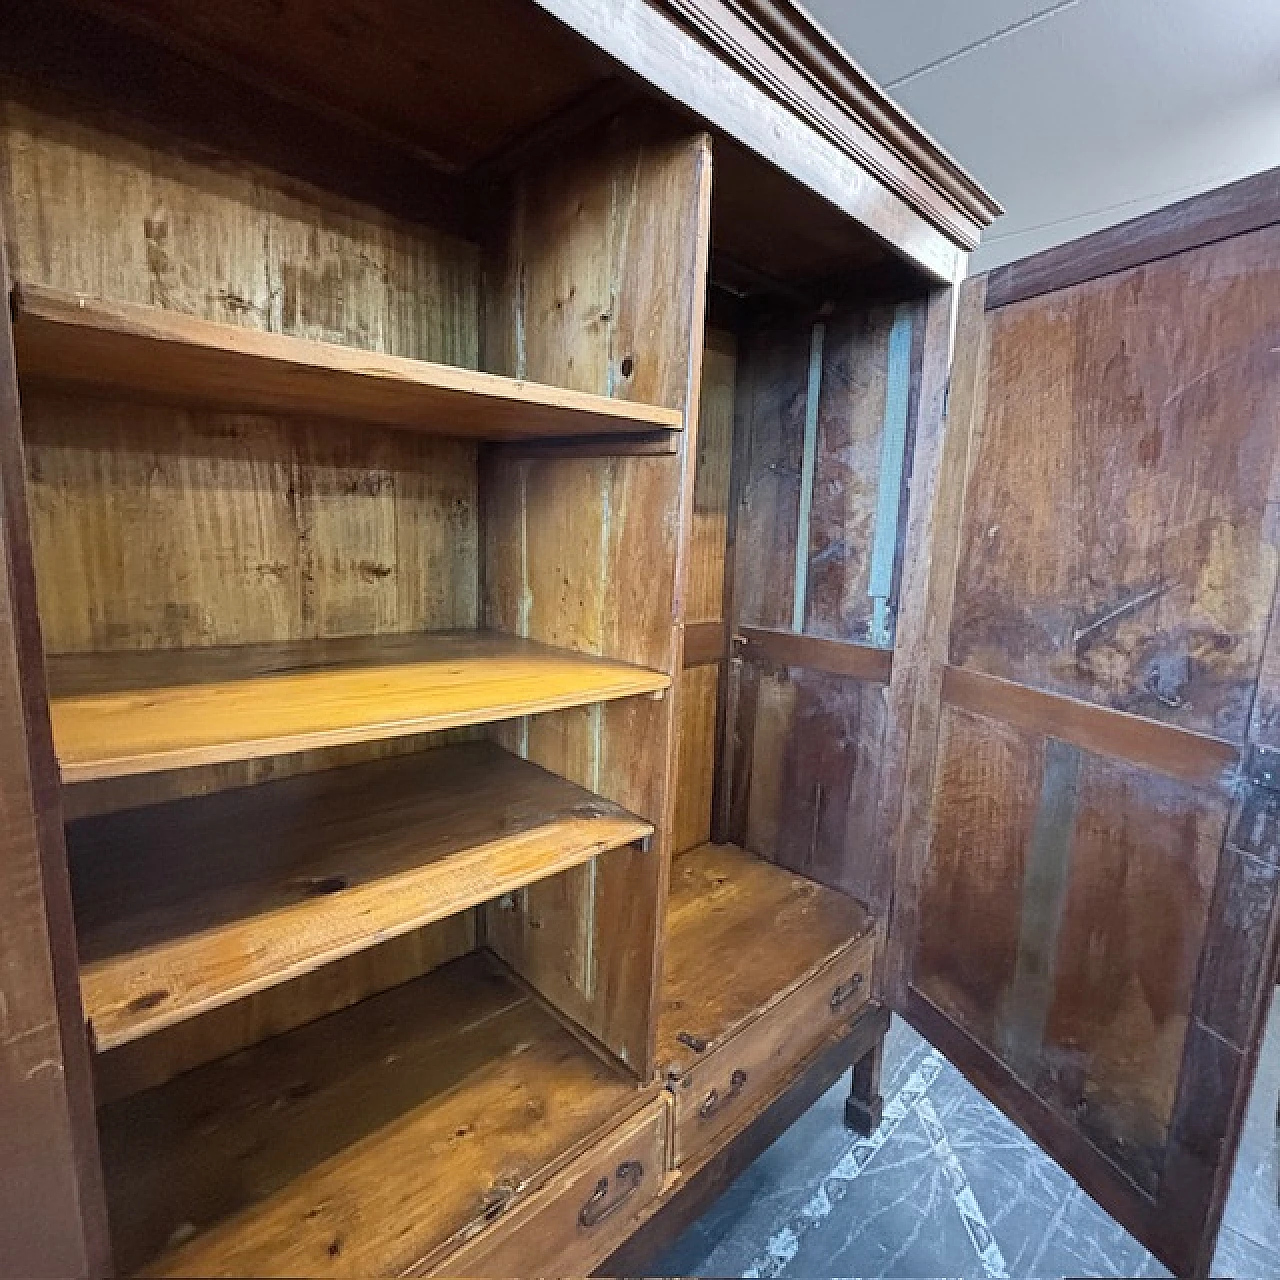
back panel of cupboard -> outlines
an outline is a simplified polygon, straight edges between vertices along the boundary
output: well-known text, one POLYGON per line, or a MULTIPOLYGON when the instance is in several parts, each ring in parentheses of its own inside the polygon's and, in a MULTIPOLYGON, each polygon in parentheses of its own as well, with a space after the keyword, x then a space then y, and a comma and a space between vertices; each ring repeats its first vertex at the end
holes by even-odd
MULTIPOLYGON (((43 642, 50 653, 196 646, 475 626, 478 614, 478 499, 476 445, 369 426, 206 411, 28 387, 23 396, 29 506, 43 642)), ((8 99, 3 114, 3 211, 13 277, 106 299, 171 308, 218 321, 475 367, 479 349, 480 254, 466 243, 230 161, 205 162, 8 99)), ((464 917, 390 943, 281 990, 262 994, 99 1061, 102 1094, 131 1090, 412 977, 475 945, 474 921, 464 917)), ((68 818, 424 746, 418 739, 71 788, 63 796, 68 818)), ((78 868, 87 884, 110 868, 78 868)))
POLYGON ((922 302, 872 303, 827 308, 826 313, 765 319, 742 336, 739 347, 735 497, 732 516, 732 624, 736 634, 727 711, 731 746, 723 810, 730 839, 783 865, 874 904, 886 901, 889 864, 878 830, 892 650, 892 620, 900 562, 899 533, 905 513, 925 316, 922 302), (887 578, 893 587, 885 599, 890 629, 877 632, 872 588, 887 578), (885 434, 895 417, 902 440, 885 448, 885 434), (885 559, 873 585, 873 559, 885 559))

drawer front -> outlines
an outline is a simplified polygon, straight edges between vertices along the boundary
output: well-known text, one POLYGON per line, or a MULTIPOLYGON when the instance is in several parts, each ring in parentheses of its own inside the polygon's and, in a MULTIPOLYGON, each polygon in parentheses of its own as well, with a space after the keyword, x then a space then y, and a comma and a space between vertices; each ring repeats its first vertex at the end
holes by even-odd
POLYGON ((552 1276, 585 1276, 627 1239, 663 1188, 667 1173, 671 1120, 671 1099, 666 1093, 573 1162, 568 1168, 438 1265, 436 1274, 473 1277, 552 1276))
POLYGON ((870 994, 875 935, 857 941, 805 983, 692 1068, 675 1084, 675 1160, 678 1166, 703 1151, 770 1101, 772 1091, 832 1033, 850 1022, 866 1004, 870 994))

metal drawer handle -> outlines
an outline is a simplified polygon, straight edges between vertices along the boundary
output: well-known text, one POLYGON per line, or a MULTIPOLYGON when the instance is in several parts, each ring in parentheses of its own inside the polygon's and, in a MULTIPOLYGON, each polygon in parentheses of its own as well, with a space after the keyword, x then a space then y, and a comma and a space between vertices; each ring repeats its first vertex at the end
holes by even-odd
POLYGON ((710 1090, 699 1109, 699 1118, 704 1121, 711 1118, 728 1105, 741 1094, 747 1082, 747 1073, 739 1068, 732 1073, 729 1090, 721 1097, 717 1089, 710 1090))
POLYGON ((830 1000, 830 1008, 834 1013, 861 991, 864 984, 864 976, 860 973, 855 973, 848 982, 837 986, 832 993, 830 1000))
POLYGON ((624 1204, 641 1186, 644 1175, 643 1164, 638 1161, 625 1161, 618 1166, 615 1175, 618 1192, 610 1199, 610 1180, 608 1176, 600 1178, 592 1194, 580 1210, 578 1220, 582 1227, 588 1229, 596 1227, 624 1204))

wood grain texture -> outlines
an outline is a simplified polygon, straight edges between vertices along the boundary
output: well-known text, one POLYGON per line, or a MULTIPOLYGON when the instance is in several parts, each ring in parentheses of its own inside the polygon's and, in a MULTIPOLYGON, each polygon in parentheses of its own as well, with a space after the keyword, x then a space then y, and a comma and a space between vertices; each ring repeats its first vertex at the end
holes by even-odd
POLYGON ((963 293, 952 425, 973 438, 966 483, 935 502, 939 528, 963 531, 954 589, 943 565, 927 597, 937 683, 918 691, 916 774, 910 775, 892 942, 903 962, 895 987, 910 1018, 1176 1274, 1207 1273, 1274 974, 1277 932, 1274 798, 1252 776, 1251 733, 1266 733, 1258 713, 1274 678, 1276 293, 1280 243, 1272 226, 983 312, 981 279, 963 293), (942 717, 936 772, 928 724, 942 717), (910 797, 912 775, 929 797, 910 797))
MULTIPOLYGON (((24 402, 33 528, 45 645, 52 652, 270 642, 329 636, 474 627, 478 608, 478 497, 474 446, 383 430, 173 409, 28 389, 24 402)), ((4 189, 16 269, 26 283, 397 356, 474 368, 479 354, 479 251, 471 245, 259 169, 125 131, 106 114, 89 123, 10 101, 3 106, 4 189)), ((245 783, 423 745, 407 741, 190 770, 141 782, 83 787, 70 804, 80 814, 245 783)))
POLYGON ((800 1065, 786 1085, 723 1146, 686 1166, 643 1226, 599 1268, 597 1275, 648 1275, 655 1269, 655 1262, 683 1232, 709 1209, 745 1170, 884 1037, 889 1025, 889 1009, 875 1004, 864 1012, 845 1038, 825 1043, 816 1055, 800 1065))
POLYGON ((708 329, 704 349, 698 429, 697 455, 691 529, 686 553, 685 608, 686 625, 718 621, 724 617, 724 587, 727 529, 737 364, 737 339, 721 330, 708 329))
POLYGON ((990 313, 987 412, 982 420, 964 536, 951 662, 961 666, 1131 712, 1238 743, 1242 741, 1258 673, 1280 558, 1268 529, 1266 509, 1279 436, 1275 405, 1280 402, 1280 324, 1273 301, 1280 286, 1280 228, 1270 228, 990 313))
MULTIPOLYGON (((845 306, 823 321, 825 328, 809 540, 800 552, 806 559, 803 633, 827 639, 861 642, 869 637, 872 611, 868 588, 880 470, 886 393, 888 337, 896 309, 888 306, 845 306)), ((779 629, 791 627, 812 318, 801 315, 752 333, 743 343, 740 356, 742 394, 738 411, 746 438, 746 460, 736 538, 735 595, 737 624, 779 629)))
POLYGON ((348 1008, 368 998, 413 981, 475 950, 479 942, 476 910, 461 913, 331 963, 288 982, 182 1022, 93 1057, 94 1093, 99 1106, 158 1087, 185 1073, 348 1008))
POLYGON ((177 10, 165 0, 93 0, 92 7, 225 74, 302 103, 322 117, 358 121, 371 136, 395 138, 447 171, 467 168, 519 138, 546 117, 567 107, 608 73, 604 58, 536 10, 512 0, 492 0, 466 17, 447 9, 420 23, 386 0, 362 0, 356 11, 334 0, 291 5, 264 15, 252 3, 229 3, 215 13, 177 10), (477 75, 470 60, 476 48, 486 49, 486 73, 477 75))
POLYGON ((1081 769, 1074 835, 1038 1089, 1139 1185, 1154 1193, 1159 1185, 1197 973, 1228 811, 1227 799, 1215 788, 1192 787, 1178 780, 1152 777, 1145 769, 1085 755, 1081 769))
POLYGON ((930 852, 919 891, 912 982, 933 1003, 981 1043, 995 1048, 1003 994, 1012 986, 1017 958, 1026 849, 1033 827, 1043 765, 1043 746, 1033 735, 950 708, 942 714, 930 852))
POLYGON ((884 688, 857 679, 745 657, 736 671, 736 722, 732 730, 741 746, 734 759, 732 829, 736 842, 786 868, 867 901, 877 862, 874 844, 885 711, 884 688))
POLYGON ((1254 231, 1280 221, 1280 170, 1271 170, 1195 196, 1148 214, 999 268, 990 274, 986 306, 992 308, 1002 307, 1254 231))
POLYGON ((853 940, 867 936, 875 928, 873 919, 850 898, 779 868, 735 846, 709 844, 675 859, 667 924, 666 956, 657 1058, 665 1073, 682 1073, 824 967, 853 940), (714 980, 708 980, 708 957, 714 957, 714 980), (767 932, 771 945, 761 948, 758 940, 767 932), (691 1049, 688 1039, 703 1047, 691 1049))
POLYGON ((672 852, 678 854, 709 842, 711 838, 713 795, 716 762, 717 718, 720 672, 714 664, 685 669, 679 678, 679 720, 675 784, 676 799, 672 835, 672 852))
POLYGON ((396 636, 188 650, 159 650, 61 656, 50 659, 51 715, 62 778, 69 783, 422 733, 666 690, 672 679, 663 673, 574 653, 491 632, 456 632, 414 637, 396 636))
POLYGON ((954 605, 956 561, 971 461, 974 425, 984 411, 987 326, 982 322, 986 277, 973 277, 954 290, 937 290, 931 296, 926 325, 927 381, 922 373, 920 456, 914 461, 912 490, 908 506, 901 608, 895 643, 896 675, 889 692, 890 708, 881 825, 893 849, 892 892, 886 952, 886 995, 895 1008, 906 1009, 912 961, 920 938, 919 900, 926 870, 933 827, 932 809, 943 711, 941 695, 954 605))
POLYGON ((647 1100, 645 1095, 586 1050, 536 1002, 484 957, 474 955, 406 986, 103 1110, 101 1118, 118 1267, 127 1273, 144 1266, 150 1274, 357 1275, 400 1273, 456 1246, 647 1100))
POLYGON ((79 384, 98 393, 111 392, 262 413, 331 417, 400 427, 442 435, 494 440, 682 429, 684 416, 678 411, 589 395, 450 366, 355 350, 349 347, 212 322, 159 308, 109 302, 21 284, 14 293, 15 341, 20 375, 24 381, 79 384))
POLYGON ((114 1048, 522 887, 653 833, 650 824, 489 744, 471 744, 391 761, 376 762, 74 824, 68 834, 78 915, 82 992, 94 1043, 100 1052, 114 1048))
POLYGON ((789 632, 740 625, 736 633, 743 642, 741 653, 758 661, 767 661, 778 666, 792 666, 833 675, 848 676, 868 683, 886 685, 890 682, 893 663, 893 652, 855 643, 828 640, 789 632))
MULTIPOLYGON (((0 1169, 7 1171, 0 1178, 0 1271, 13 1277, 103 1275, 110 1269, 110 1248, 94 1118, 89 1056, 76 980, 76 945, 57 779, 42 666, 41 640, 25 488, 20 404, 8 313, 0 313, 0 596, 0 939, 0 1169)), ((8 289, 4 219, 0 216, 0 294, 8 289)))
POLYGON ((671 1096, 663 1091, 645 1110, 594 1146, 549 1183, 506 1214, 497 1225, 451 1255, 432 1272, 438 1276, 505 1277, 530 1274, 594 1275, 596 1267, 636 1229, 665 1189, 667 1181, 671 1096))
MULTIPOLYGON (((515 213, 500 259, 501 290, 489 310, 496 331, 486 349, 508 362, 503 371, 697 413, 710 215, 710 143, 659 111, 616 116, 519 179, 515 213)), ((688 422, 681 455, 665 458, 491 460, 485 472, 485 598, 490 625, 588 653, 600 653, 677 675, 683 604, 680 547, 692 505, 697 432, 688 422)), ((541 992, 646 1078, 651 1070, 661 924, 674 796, 671 785, 677 719, 670 700, 545 717, 507 732, 506 745, 654 823, 656 856, 639 860, 626 851, 522 893, 511 910, 487 912, 488 941, 541 992)))
POLYGON ((831 961, 809 975, 802 983, 760 1011, 758 1015, 715 1050, 709 1049, 671 1081, 674 1092, 674 1164, 681 1169, 700 1162, 721 1147, 775 1096, 802 1063, 813 1055, 824 1042, 840 1038, 868 1005, 874 957, 874 939, 869 936, 846 945, 831 961))
POLYGON ((1119 714, 1076 699, 1043 693, 1027 686, 948 666, 943 674, 942 697, 945 704, 999 719, 1033 733, 1045 733, 1095 752, 1135 762, 1160 773, 1194 783, 1229 785, 1230 775, 1240 762, 1241 754, 1237 747, 1220 739, 1167 726, 1138 715, 1119 714))

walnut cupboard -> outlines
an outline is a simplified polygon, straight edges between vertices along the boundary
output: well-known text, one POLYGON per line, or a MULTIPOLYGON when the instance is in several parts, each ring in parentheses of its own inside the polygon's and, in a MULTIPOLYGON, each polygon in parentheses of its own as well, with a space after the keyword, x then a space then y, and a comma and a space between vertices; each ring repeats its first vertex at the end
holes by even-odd
POLYGON ((169 0, 50 0, 0 16, 0 498, 0 1274, 26 1277, 641 1274, 658 1249, 824 1089, 850 1073, 847 1123, 864 1134, 880 1123, 879 1061, 891 1009, 908 1018, 1174 1270, 1206 1272, 1258 1047, 1280 932, 1279 758, 1280 180, 1268 174, 962 285, 967 255, 1000 209, 789 0, 293 0, 188 6, 169 0))

